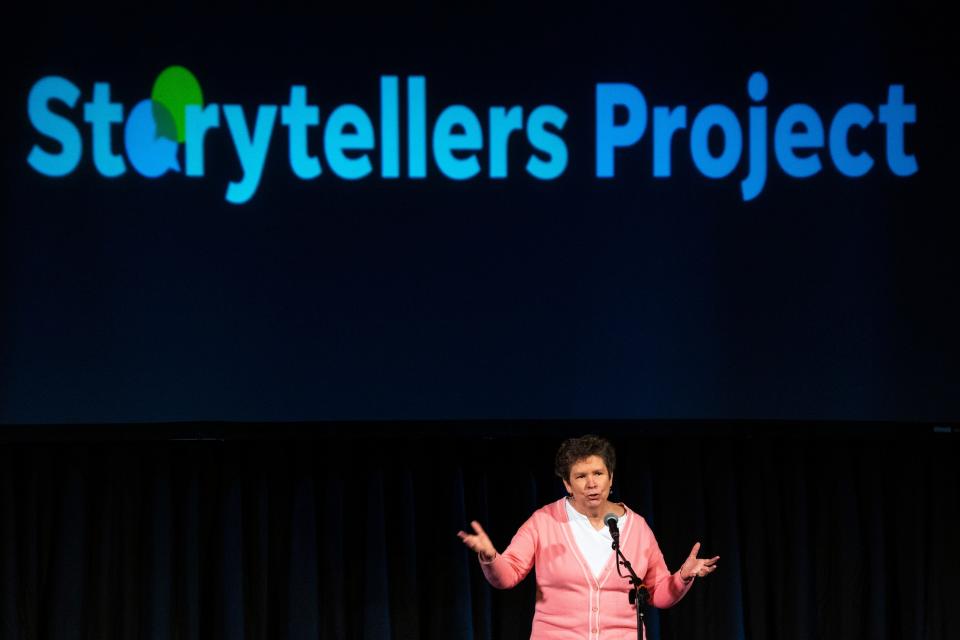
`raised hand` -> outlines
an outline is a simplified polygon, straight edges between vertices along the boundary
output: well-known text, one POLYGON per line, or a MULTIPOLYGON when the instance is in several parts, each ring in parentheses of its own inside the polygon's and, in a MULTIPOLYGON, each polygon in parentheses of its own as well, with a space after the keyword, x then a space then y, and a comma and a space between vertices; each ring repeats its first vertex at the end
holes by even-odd
POLYGON ((696 558, 700 548, 700 542, 696 542, 689 555, 680 568, 680 575, 682 579, 687 580, 697 577, 704 577, 717 569, 716 563, 719 559, 719 555, 709 559, 696 558))
POLYGON ((464 544, 473 551, 479 554, 482 559, 486 561, 492 561, 495 557, 497 552, 490 539, 481 526, 478 521, 472 521, 471 525, 475 533, 471 534, 465 532, 461 530, 457 534, 464 544))

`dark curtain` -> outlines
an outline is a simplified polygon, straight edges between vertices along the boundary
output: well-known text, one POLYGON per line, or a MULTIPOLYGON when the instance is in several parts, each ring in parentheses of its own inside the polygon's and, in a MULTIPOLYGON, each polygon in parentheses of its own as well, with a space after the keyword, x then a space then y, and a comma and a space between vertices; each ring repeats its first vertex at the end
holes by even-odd
MULTIPOLYGON (((457 428, 439 425, 408 436, 410 424, 396 423, 392 433, 365 433, 362 425, 331 429, 305 425, 300 437, 180 441, 58 438, 0 443, 0 637, 75 639, 183 638, 508 639, 528 638, 534 598, 533 576, 512 591, 493 591, 454 534, 473 518, 482 521, 501 550, 532 510, 563 495, 552 469, 554 451, 565 433, 546 424, 536 435, 449 436, 457 428)), ((893 435, 805 435, 801 426, 787 435, 638 434, 625 427, 612 439, 619 452, 613 495, 648 518, 672 571, 699 540, 705 555, 720 554, 720 570, 699 584, 673 609, 649 613, 649 636, 656 639, 946 639, 960 636, 960 517, 958 435, 917 430, 893 435)))

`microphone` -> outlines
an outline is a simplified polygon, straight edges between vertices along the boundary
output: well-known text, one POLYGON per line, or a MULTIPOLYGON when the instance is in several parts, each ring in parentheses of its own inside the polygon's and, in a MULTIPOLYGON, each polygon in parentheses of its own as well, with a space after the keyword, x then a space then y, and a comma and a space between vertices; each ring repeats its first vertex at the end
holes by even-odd
POLYGON ((618 517, 615 513, 611 512, 605 514, 603 518, 604 523, 608 526, 611 536, 616 543, 619 539, 618 517))

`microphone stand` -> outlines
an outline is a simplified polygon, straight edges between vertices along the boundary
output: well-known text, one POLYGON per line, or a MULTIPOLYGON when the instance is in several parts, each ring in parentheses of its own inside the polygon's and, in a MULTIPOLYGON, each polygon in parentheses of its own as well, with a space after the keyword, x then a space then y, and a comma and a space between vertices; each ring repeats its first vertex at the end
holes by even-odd
POLYGON ((645 621, 644 607, 648 604, 649 593, 643 585, 641 580, 632 568, 631 564, 626 558, 620 549, 619 540, 619 531, 611 531, 613 539, 612 548, 615 552, 617 556, 617 568, 618 574, 621 578, 625 577, 619 568, 622 564, 628 571, 632 589, 628 595, 628 600, 631 605, 636 605, 637 621, 637 636, 638 640, 643 640, 643 633, 645 621))

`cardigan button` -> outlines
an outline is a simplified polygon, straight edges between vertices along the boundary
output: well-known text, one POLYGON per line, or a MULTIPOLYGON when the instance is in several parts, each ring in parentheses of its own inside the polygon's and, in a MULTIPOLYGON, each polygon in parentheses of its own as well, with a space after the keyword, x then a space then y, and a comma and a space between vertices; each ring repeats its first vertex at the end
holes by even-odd
POLYGON ((595 606, 591 609, 595 612, 599 611, 598 610, 598 607, 595 606))

